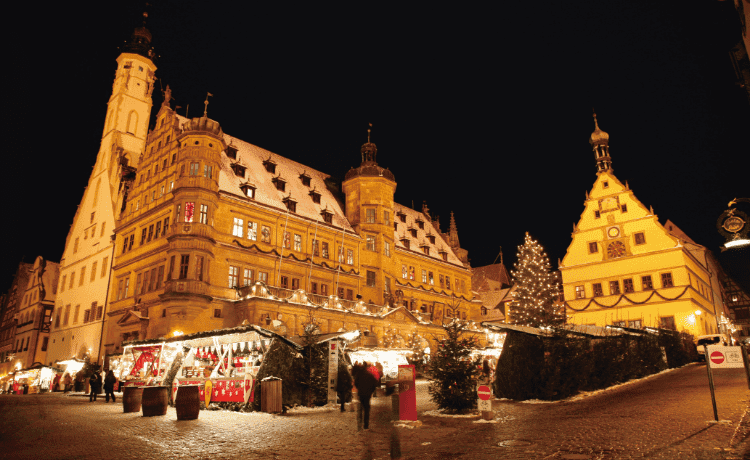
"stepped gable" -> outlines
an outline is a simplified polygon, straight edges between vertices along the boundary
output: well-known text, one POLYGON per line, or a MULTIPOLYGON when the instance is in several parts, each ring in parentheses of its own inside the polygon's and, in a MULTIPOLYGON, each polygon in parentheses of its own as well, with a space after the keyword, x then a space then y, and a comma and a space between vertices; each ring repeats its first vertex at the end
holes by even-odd
POLYGON ((428 257, 442 261, 442 257, 439 251, 444 251, 448 253, 447 262, 459 266, 463 266, 463 264, 446 241, 443 239, 443 235, 432 225, 432 221, 420 212, 394 202, 394 218, 398 225, 398 229, 394 231, 395 246, 402 249, 407 249, 401 240, 405 237, 409 240, 410 244, 409 249, 428 257), (421 247, 426 245, 430 248, 430 252, 429 256, 423 254, 421 247), (424 229, 420 229, 416 222, 420 218, 424 223, 424 229), (427 236, 430 235, 435 236, 435 244, 431 244, 427 236), (402 222, 398 214, 402 213, 406 215, 406 222, 402 222), (417 229, 417 236, 413 237, 409 229, 417 229))

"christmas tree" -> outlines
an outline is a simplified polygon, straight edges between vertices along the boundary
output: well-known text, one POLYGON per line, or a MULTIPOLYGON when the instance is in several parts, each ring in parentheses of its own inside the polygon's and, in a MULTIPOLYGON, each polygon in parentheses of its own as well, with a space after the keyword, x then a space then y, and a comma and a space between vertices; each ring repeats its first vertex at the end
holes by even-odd
POLYGON ((536 327, 557 324, 563 320, 563 316, 557 312, 554 303, 555 298, 559 295, 559 285, 555 276, 551 271, 549 259, 541 245, 537 241, 533 240, 527 232, 525 236, 525 243, 518 248, 517 260, 511 273, 514 280, 513 300, 510 306, 509 323, 516 325, 536 327))
POLYGON ((435 354, 430 363, 433 377, 429 386, 429 391, 432 401, 436 403, 439 409, 443 409, 453 413, 465 411, 475 408, 477 399, 476 386, 479 372, 478 368, 480 357, 473 361, 470 356, 472 349, 477 347, 478 343, 475 337, 461 338, 466 329, 466 324, 456 319, 450 323, 443 325, 447 338, 440 341, 435 354))

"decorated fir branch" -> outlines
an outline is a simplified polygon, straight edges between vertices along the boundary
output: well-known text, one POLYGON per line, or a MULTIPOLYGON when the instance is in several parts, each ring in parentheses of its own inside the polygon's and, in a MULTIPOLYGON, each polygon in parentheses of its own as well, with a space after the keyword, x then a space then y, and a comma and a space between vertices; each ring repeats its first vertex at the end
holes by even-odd
POLYGON ((462 412, 476 408, 477 397, 476 389, 478 374, 479 357, 475 360, 471 361, 471 351, 479 346, 475 336, 462 336, 467 330, 466 323, 457 319, 443 325, 446 333, 446 338, 439 341, 436 351, 430 362, 433 377, 429 386, 429 391, 432 401, 436 403, 439 409, 454 413, 462 412))
POLYGON ((533 240, 527 232, 525 236, 524 244, 518 247, 517 260, 511 273, 514 280, 513 300, 510 306, 510 323, 516 325, 535 327, 552 325, 561 321, 562 317, 556 313, 554 302, 559 293, 559 284, 554 274, 551 270, 549 259, 543 248, 537 241, 533 240))

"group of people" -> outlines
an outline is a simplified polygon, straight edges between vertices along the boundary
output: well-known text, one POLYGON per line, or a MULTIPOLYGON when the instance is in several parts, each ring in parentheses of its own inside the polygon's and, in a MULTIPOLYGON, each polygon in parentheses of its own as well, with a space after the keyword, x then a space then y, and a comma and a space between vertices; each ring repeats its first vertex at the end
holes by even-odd
POLYGON ((337 380, 337 391, 341 406, 341 412, 345 412, 345 403, 350 400, 352 388, 356 388, 359 400, 359 404, 357 413, 358 427, 360 428, 369 429, 370 399, 375 396, 376 389, 381 386, 381 377, 383 374, 383 367, 380 363, 356 362, 351 368, 351 374, 342 368, 340 368, 337 380))
POLYGON ((97 399, 97 395, 101 392, 103 387, 105 394, 107 404, 111 396, 113 402, 116 402, 114 391, 114 387, 117 380, 112 370, 109 370, 103 380, 99 371, 95 371, 91 376, 89 380, 90 388, 90 402, 95 402, 97 399))

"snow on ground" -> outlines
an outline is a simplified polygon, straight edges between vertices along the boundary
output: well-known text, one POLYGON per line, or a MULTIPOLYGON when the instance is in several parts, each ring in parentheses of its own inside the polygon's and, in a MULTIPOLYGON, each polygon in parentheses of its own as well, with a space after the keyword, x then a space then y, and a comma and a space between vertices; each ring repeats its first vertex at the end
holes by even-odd
POLYGON ((431 410, 423 413, 422 415, 441 417, 458 418, 465 418, 478 417, 480 414, 477 412, 466 414, 448 414, 440 410, 431 410))
POLYGON ((323 406, 310 407, 300 406, 299 405, 287 410, 287 414, 304 413, 318 412, 316 413, 324 412, 328 412, 336 410, 340 410, 340 405, 328 404, 323 406))

